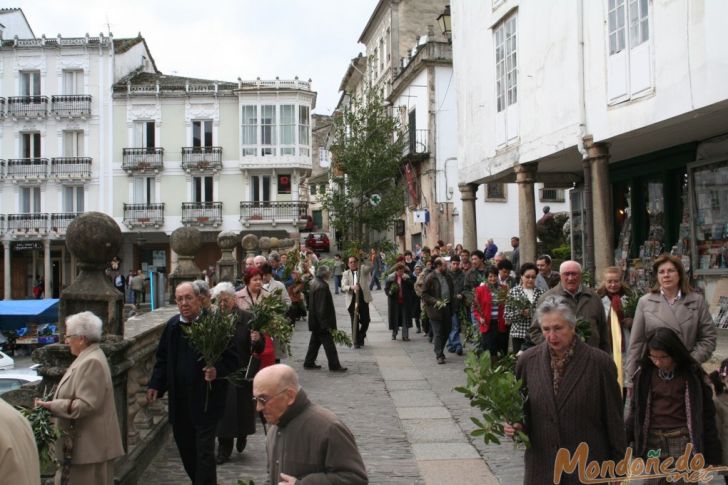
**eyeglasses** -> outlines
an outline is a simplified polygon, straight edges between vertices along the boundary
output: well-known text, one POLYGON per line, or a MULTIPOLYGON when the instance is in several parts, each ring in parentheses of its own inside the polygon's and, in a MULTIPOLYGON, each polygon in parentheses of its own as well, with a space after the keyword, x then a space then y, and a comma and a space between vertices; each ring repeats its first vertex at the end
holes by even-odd
POLYGON ((563 272, 561 273, 563 276, 570 277, 575 277, 580 276, 581 273, 577 272, 563 272))
POLYGON ((288 389, 285 389, 269 397, 261 396, 256 396, 252 397, 252 401, 257 404, 259 404, 264 407, 269 402, 274 398, 281 394, 283 394, 288 389))
POLYGON ((661 275, 677 273, 677 270, 673 268, 666 268, 668 269, 664 269, 658 270, 658 274, 661 275))
POLYGON ((71 338, 82 338, 83 336, 76 334, 66 334, 64 338, 66 340, 70 339, 71 338))

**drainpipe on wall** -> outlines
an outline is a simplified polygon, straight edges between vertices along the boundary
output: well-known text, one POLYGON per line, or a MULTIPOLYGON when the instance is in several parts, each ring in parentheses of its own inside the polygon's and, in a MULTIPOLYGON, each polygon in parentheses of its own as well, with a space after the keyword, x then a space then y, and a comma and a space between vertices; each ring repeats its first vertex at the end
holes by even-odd
POLYGON ((586 114, 585 87, 585 56, 584 33, 584 5, 583 0, 577 0, 577 16, 578 54, 577 58, 578 68, 578 82, 579 124, 579 131, 577 137, 577 148, 582 156, 582 166, 584 187, 583 192, 583 204, 585 213, 584 230, 584 242, 583 269, 592 275, 592 280, 596 281, 594 273, 595 269, 594 260, 594 239, 592 185, 591 180, 591 165, 585 145, 585 139, 588 133, 586 114))

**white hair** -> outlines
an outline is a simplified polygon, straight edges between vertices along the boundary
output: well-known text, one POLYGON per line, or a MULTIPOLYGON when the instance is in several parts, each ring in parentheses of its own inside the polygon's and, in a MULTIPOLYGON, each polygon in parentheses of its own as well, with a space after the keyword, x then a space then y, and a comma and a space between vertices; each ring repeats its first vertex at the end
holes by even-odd
POLYGON ((266 257, 261 255, 258 255, 254 257, 254 262, 256 265, 259 261, 260 262, 266 263, 267 261, 266 257))
POLYGON ((562 262, 559 268, 560 273, 565 271, 565 265, 567 265, 572 264, 577 266, 580 273, 583 271, 580 263, 576 261, 572 260, 569 260, 562 262))
POLYGON ((71 334, 84 337, 90 343, 100 342, 101 338, 103 324, 101 319, 93 313, 89 311, 84 311, 67 317, 65 322, 66 326, 66 335, 71 334))
POLYGON ((212 288, 211 293, 211 298, 215 299, 222 294, 227 294, 235 296, 235 289, 232 283, 225 281, 219 283, 214 287, 212 288))
POLYGON ((196 280, 191 283, 198 288, 198 293, 203 296, 209 296, 210 294, 210 290, 209 286, 207 282, 203 280, 196 280))
POLYGON ((561 296, 549 296, 544 300, 536 310, 536 318, 540 326, 543 318, 545 315, 553 313, 560 313, 572 328, 576 328, 576 316, 573 309, 565 298, 561 296))

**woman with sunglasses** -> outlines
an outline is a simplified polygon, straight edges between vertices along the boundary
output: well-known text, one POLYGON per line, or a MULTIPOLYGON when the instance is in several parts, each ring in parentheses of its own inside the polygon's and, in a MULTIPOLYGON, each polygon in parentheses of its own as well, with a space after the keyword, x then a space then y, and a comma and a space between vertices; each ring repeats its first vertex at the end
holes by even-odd
MULTIPOLYGON (((685 453, 687 444, 692 444, 693 453, 702 453, 707 465, 718 465, 721 461, 721 444, 718 438, 715 419, 715 408, 711 389, 701 366, 691 355, 676 333, 664 326, 656 329, 648 340, 634 376, 630 410, 626 420, 628 440, 633 441, 634 457, 648 458, 648 451, 659 450, 660 460, 670 457, 676 459, 685 453)), ((649 481, 648 483, 668 483, 665 478, 649 481)))

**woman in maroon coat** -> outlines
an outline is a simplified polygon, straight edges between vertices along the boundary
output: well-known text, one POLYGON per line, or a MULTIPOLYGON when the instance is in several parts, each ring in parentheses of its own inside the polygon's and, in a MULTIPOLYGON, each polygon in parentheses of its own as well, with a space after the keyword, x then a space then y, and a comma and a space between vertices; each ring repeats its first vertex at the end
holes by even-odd
MULTIPOLYGON (((622 413, 623 405, 615 366, 608 353, 585 344, 575 333, 576 317, 565 299, 559 295, 545 298, 535 313, 546 341, 527 350, 519 357, 515 373, 523 381, 528 398, 524 407, 524 423, 505 424, 506 435, 513 436, 517 430, 523 430, 529 437, 532 445, 525 451, 525 469, 524 484, 537 484, 552 483, 557 452, 561 448, 567 449, 571 457, 582 442, 589 445, 588 461, 618 460, 624 458, 626 442, 622 413)), ((576 473, 560 475, 560 484, 580 483, 576 473)))

